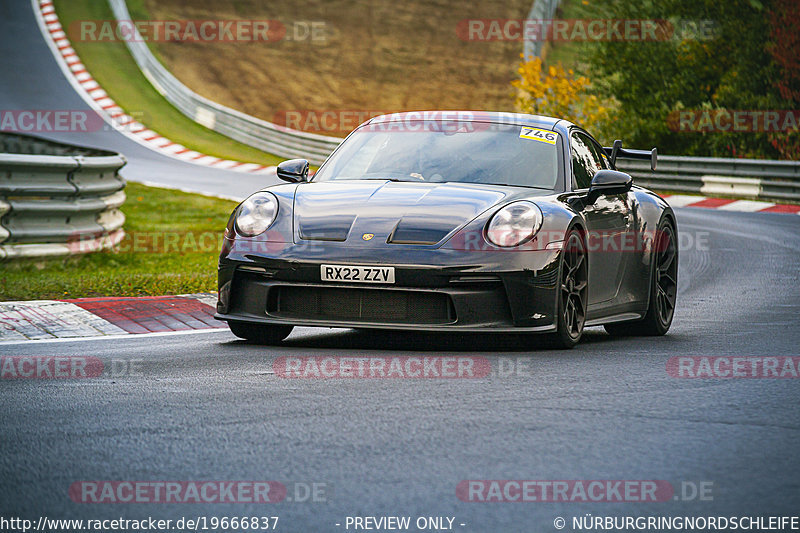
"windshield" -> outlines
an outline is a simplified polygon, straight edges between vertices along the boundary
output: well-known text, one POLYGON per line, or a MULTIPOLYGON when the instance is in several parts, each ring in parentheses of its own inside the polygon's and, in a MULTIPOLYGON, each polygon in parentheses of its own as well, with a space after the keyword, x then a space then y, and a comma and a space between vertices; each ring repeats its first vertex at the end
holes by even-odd
POLYGON ((387 123, 363 126, 354 132, 316 174, 313 181, 388 179, 401 181, 440 182, 457 182, 523 186, 553 190, 556 184, 558 168, 557 147, 558 133, 526 126, 475 122, 463 124, 457 131, 421 121, 417 123, 387 123))

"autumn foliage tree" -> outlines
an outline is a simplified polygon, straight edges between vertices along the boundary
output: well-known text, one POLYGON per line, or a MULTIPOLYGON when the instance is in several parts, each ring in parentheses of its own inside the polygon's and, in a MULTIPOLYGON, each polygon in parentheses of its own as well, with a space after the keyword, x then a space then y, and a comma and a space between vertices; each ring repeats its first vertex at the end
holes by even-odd
POLYGON ((519 111, 525 113, 558 117, 575 123, 600 136, 607 128, 612 110, 590 91, 592 83, 586 76, 576 76, 572 69, 566 70, 560 62, 545 68, 541 58, 535 57, 526 61, 524 57, 518 69, 520 79, 512 81, 512 85, 517 89, 516 106, 519 111))
POLYGON ((648 148, 656 145, 663 154, 732 157, 777 158, 799 159, 797 130, 767 131, 763 128, 704 131, 676 131, 670 119, 683 110, 701 110, 711 114, 739 110, 747 112, 772 111, 797 113, 800 82, 798 42, 800 34, 800 2, 793 0, 662 0, 656 2, 631 2, 627 0, 597 0, 604 16, 610 19, 667 20, 680 30, 682 21, 709 21, 713 30, 708 35, 687 31, 677 31, 667 39, 648 42, 619 40, 595 43, 587 71, 596 79, 604 82, 597 88, 619 101, 619 113, 613 125, 612 137, 622 138, 627 145, 648 148))
MULTIPOLYGON (((800 110, 800 3, 796 0, 775 0, 770 16, 770 42, 767 47, 780 71, 780 77, 773 83, 781 98, 786 102, 789 109, 800 110)), ((794 130, 774 133, 769 136, 771 144, 779 153, 781 157, 788 159, 800 159, 800 131, 794 130)))

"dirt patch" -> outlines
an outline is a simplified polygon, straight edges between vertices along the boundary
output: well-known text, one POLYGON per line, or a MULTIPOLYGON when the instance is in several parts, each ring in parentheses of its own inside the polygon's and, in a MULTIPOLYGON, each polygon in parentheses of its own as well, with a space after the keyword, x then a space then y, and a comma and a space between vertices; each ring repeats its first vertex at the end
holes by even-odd
MULTIPOLYGON (((188 86, 203 96, 255 116, 272 121, 289 111, 314 110, 382 111, 437 109, 513 110, 513 93, 509 82, 515 78, 522 42, 471 42, 462 40, 457 33, 458 24, 465 19, 523 19, 530 7, 530 0, 492 0, 476 3, 446 0, 435 1, 357 0, 319 1, 195 0, 190 4, 182 0, 144 0, 152 20, 174 19, 277 20, 287 29, 287 36, 302 35, 305 23, 316 22, 325 37, 298 41, 215 43, 167 42, 156 45, 159 54, 170 70, 188 86)), ((340 134, 324 130, 329 126, 321 125, 317 133, 340 134)), ((305 129, 314 130, 310 122, 305 129)))

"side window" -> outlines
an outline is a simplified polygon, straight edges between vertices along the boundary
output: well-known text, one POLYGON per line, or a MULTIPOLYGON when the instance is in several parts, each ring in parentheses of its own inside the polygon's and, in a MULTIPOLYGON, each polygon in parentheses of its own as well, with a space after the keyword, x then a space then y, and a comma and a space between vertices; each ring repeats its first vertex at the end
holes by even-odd
POLYGON ((612 169, 613 171, 608 155, 604 152, 606 151, 602 151, 602 160, 604 164, 604 168, 607 169, 612 169))
POLYGON ((584 189, 589 188, 592 179, 597 171, 601 169, 607 168, 597 148, 588 136, 578 132, 572 134, 571 139, 571 152, 573 171, 573 189, 584 189))
POLYGON ((598 163, 600 169, 610 169, 610 163, 606 155, 604 149, 595 142, 586 140, 595 156, 595 159, 598 163))

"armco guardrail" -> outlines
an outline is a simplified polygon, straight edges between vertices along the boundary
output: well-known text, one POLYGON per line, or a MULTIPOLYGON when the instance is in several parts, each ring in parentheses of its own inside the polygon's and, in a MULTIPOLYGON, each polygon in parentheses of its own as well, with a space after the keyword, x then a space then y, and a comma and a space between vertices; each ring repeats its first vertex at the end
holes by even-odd
POLYGON ((617 160, 617 168, 631 174, 638 185, 663 191, 697 193, 710 196, 724 196, 755 199, 776 202, 800 202, 800 162, 792 161, 716 158, 672 156, 659 156, 656 172, 650 171, 650 161, 630 160, 617 160))
POLYGON ((117 173, 126 162, 121 155, 111 152, 68 145, 21 134, 2 132, 0 136, 0 259, 32 258, 67 255, 94 251, 116 244, 124 237, 123 225, 125 218, 119 208, 125 200, 125 181, 117 173))
MULTIPOLYGON (((555 16, 557 10, 561 0, 534 0, 530 10, 526 18, 527 21, 536 22, 544 26, 546 21, 552 20, 555 16)), ((530 60, 531 58, 540 56, 543 43, 542 37, 534 39, 524 39, 523 48, 523 54, 526 60, 530 60)))
MULTIPOLYGON (((201 125, 246 144, 276 155, 289 158, 305 158, 313 164, 321 164, 324 160, 340 143, 342 139, 298 131, 261 120, 216 103, 193 92, 170 73, 154 56, 137 31, 134 37, 124 40, 139 67, 157 91, 184 114, 201 125)), ((108 0, 116 20, 129 21, 131 18, 124 0, 108 0)))

